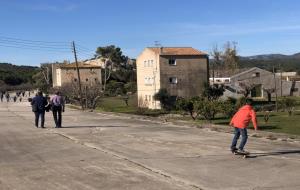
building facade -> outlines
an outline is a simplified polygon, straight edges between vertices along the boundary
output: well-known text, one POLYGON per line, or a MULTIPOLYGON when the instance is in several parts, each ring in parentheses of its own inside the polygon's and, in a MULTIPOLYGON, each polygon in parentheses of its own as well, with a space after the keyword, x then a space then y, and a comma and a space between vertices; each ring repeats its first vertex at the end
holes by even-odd
MULTIPOLYGON (((74 83, 78 83, 78 76, 75 62, 71 64, 53 64, 52 67, 52 73, 53 87, 60 87, 67 84, 74 83)), ((85 85, 91 86, 95 84, 101 84, 101 66, 93 65, 80 62, 82 63, 78 63, 78 65, 80 76, 81 82, 84 86, 85 85)))
POLYGON ((183 98, 198 96, 202 93, 203 89, 204 83, 208 81, 208 55, 205 53, 190 47, 159 47, 151 48, 152 47, 144 49, 145 50, 137 57, 137 80, 138 102, 139 107, 146 107, 152 109, 160 109, 161 107, 159 101, 154 101, 154 95, 161 89, 166 89, 171 96, 176 97, 185 97, 183 98))
POLYGON ((250 91, 249 95, 253 98, 268 98, 278 96, 299 96, 300 94, 299 90, 300 86, 300 82, 296 81, 290 81, 284 80, 281 76, 277 74, 277 75, 269 71, 255 67, 252 68, 238 74, 234 75, 230 77, 230 83, 226 85, 226 90, 224 94, 225 96, 229 96, 237 98, 242 96, 244 91, 248 88, 250 91))

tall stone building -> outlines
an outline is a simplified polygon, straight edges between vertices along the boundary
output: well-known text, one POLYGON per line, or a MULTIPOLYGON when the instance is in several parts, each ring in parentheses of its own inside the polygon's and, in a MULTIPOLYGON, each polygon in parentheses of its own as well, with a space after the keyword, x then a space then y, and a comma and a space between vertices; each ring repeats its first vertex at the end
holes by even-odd
POLYGON ((186 98, 201 95, 204 87, 204 83, 208 81, 209 76, 208 75, 208 64, 209 60, 207 54, 191 47, 150 47, 144 49, 137 59, 137 80, 138 102, 139 107, 147 107, 151 109, 160 109, 161 107, 159 102, 154 100, 154 95, 161 89, 166 89, 171 96, 178 97, 182 97, 186 98))

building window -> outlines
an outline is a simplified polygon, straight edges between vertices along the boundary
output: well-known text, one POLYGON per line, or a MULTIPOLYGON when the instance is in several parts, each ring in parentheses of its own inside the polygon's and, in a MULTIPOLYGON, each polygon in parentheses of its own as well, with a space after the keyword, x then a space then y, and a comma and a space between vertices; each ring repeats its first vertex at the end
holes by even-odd
POLYGON ((298 92, 298 88, 294 88, 293 87, 292 92, 298 92))
POLYGON ((154 62, 155 61, 151 60, 151 67, 153 67, 154 62))
POLYGON ((170 77, 169 80, 170 83, 173 84, 177 84, 178 80, 177 81, 177 77, 170 77))
POLYGON ((153 78, 149 77, 144 77, 144 81, 145 85, 152 85, 154 82, 153 78))
POLYGON ((260 77, 260 73, 258 72, 254 73, 253 72, 252 77, 260 77))
POLYGON ((77 80, 78 79, 74 78, 74 82, 77 82, 77 80))
POLYGON ((86 83, 88 80, 88 78, 86 78, 86 83))
POLYGON ((144 61, 144 67, 147 67, 147 61, 144 61))
POLYGON ((147 95, 145 95, 145 101, 149 101, 147 99, 147 95))
POLYGON ((97 78, 95 78, 95 81, 97 81, 97 78))
POLYGON ((169 59, 169 65, 172 66, 176 66, 176 60, 174 59, 169 59))
POLYGON ((150 60, 149 59, 147 63, 149 64, 146 66, 150 67, 150 60))

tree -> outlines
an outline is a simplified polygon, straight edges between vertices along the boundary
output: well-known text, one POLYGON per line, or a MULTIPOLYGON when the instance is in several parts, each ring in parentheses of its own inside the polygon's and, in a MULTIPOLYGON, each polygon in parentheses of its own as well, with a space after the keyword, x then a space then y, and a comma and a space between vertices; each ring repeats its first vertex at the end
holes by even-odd
POLYGON ((210 100, 216 100, 220 98, 223 94, 225 90, 225 89, 224 85, 217 85, 219 84, 210 85, 207 83, 205 83, 204 86, 204 90, 202 94, 202 96, 209 99, 210 100))
POLYGON ((185 112, 189 113, 189 114, 193 120, 196 120, 198 116, 197 110, 195 110, 196 107, 194 106, 195 100, 196 102, 199 97, 195 97, 190 99, 178 98, 176 102, 176 106, 177 110, 181 110, 185 112))
POLYGON ((225 117, 230 118, 234 115, 238 108, 237 107, 237 100, 234 98, 229 97, 227 100, 221 102, 221 111, 224 115, 225 117))
POLYGON ((128 58, 122 54, 122 52, 120 48, 113 45, 109 45, 111 46, 99 47, 96 50, 96 57, 101 57, 104 62, 104 67, 103 84, 103 90, 105 93, 106 89, 106 85, 109 80, 111 76, 111 74, 114 68, 119 68, 122 66, 126 65, 128 58))
POLYGON ((122 49, 113 45, 109 45, 109 46, 102 47, 98 47, 96 51, 96 55, 98 55, 102 57, 103 58, 107 59, 112 62, 118 67, 119 66, 126 65, 128 58, 129 57, 124 56, 121 50, 122 49))
POLYGON ((213 77, 215 77, 215 71, 219 71, 217 75, 217 76, 221 73, 224 75, 231 75, 234 73, 235 73, 239 66, 239 57, 237 53, 237 46, 236 48, 237 43, 235 42, 226 42, 224 45, 223 50, 219 50, 217 45, 215 45, 210 53, 213 59, 212 62, 213 65, 212 66, 213 71, 212 72, 213 77))
POLYGON ((293 112, 297 102, 296 101, 295 99, 287 97, 285 97, 279 101, 279 103, 283 109, 287 111, 289 115, 290 116, 291 116, 293 112))
POLYGON ((206 98, 204 98, 197 102, 196 103, 195 107, 196 106, 198 110, 198 113, 204 117, 206 121, 207 120, 210 121, 215 118, 216 114, 222 111, 222 107, 221 101, 217 100, 210 100, 206 98))
MULTIPOLYGON (((32 77, 34 81, 34 86, 39 89, 47 93, 48 93, 52 85, 52 63, 43 63, 45 64, 41 64, 41 66, 38 70, 38 73, 37 73, 32 77)), ((58 62, 54 63, 57 64, 58 64, 58 62)))
POLYGON ((158 101, 160 101, 160 103, 163 109, 168 110, 169 110, 174 106, 173 103, 172 97, 170 96, 166 89, 160 89, 159 92, 158 92, 154 95, 154 99, 158 101))
POLYGON ((224 52, 222 56, 223 62, 224 60, 224 65, 226 70, 230 70, 233 74, 238 68, 238 66, 239 58, 237 54, 236 44, 238 44, 235 42, 227 42, 224 46, 224 52))
POLYGON ((215 118, 216 114, 222 111, 222 101, 216 100, 210 100, 206 98, 202 97, 194 97, 189 99, 179 98, 176 103, 176 106, 178 110, 181 110, 189 113, 193 120, 196 120, 200 115, 204 117, 204 119, 210 121, 215 118))
POLYGON ((214 45, 212 52, 210 54, 212 57, 212 62, 211 60, 212 68, 212 74, 211 74, 213 78, 213 83, 214 81, 215 75, 215 71, 216 69, 221 67, 223 62, 222 59, 222 51, 220 50, 219 49, 217 45, 214 45))

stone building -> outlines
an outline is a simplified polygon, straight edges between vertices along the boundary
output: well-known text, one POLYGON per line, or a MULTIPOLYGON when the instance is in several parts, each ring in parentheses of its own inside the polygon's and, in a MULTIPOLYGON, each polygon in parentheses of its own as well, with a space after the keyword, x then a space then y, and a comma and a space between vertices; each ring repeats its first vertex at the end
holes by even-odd
MULTIPOLYGON (((78 77, 77 73, 76 64, 74 63, 70 63, 72 64, 53 64, 52 67, 52 73, 53 87, 60 87, 66 84, 74 83, 78 83, 78 77)), ((91 86, 96 83, 101 84, 101 66, 89 64, 81 62, 78 65, 80 76, 81 82, 83 85, 87 85, 91 86)))
POLYGON ((176 97, 191 97, 200 95, 202 92, 204 83, 208 81, 208 55, 205 53, 190 47, 150 47, 144 49, 137 59, 137 80, 138 102, 139 107, 147 107, 151 109, 160 109, 160 103, 153 98, 156 93, 161 89, 166 89, 171 96, 176 97))
POLYGON ((299 90, 300 86, 300 82, 296 81, 291 81, 283 80, 280 75, 275 74, 266 70, 255 67, 252 68, 238 74, 234 75, 230 77, 230 84, 226 84, 225 96, 238 97, 242 96, 243 92, 247 87, 250 91, 250 96, 254 98, 265 98, 279 96, 299 96, 300 94, 299 90))

